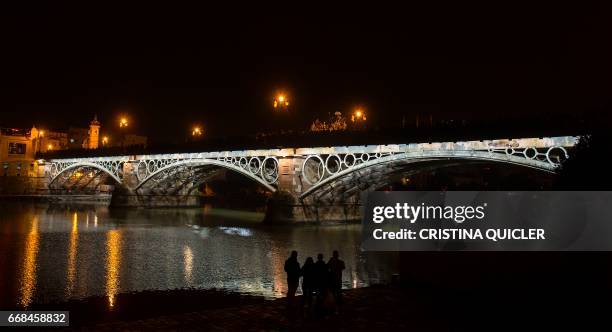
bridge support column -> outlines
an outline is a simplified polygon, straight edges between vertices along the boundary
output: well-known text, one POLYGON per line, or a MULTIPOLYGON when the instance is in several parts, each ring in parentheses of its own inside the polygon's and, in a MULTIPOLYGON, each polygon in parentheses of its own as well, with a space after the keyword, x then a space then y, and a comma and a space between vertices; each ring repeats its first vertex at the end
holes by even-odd
POLYGON ((277 191, 273 195, 268 203, 265 221, 272 223, 303 222, 338 222, 355 221, 360 219, 360 206, 357 201, 332 203, 318 202, 308 202, 299 200, 302 192, 308 189, 309 185, 302 181, 301 173, 301 169, 304 159, 303 157, 284 157, 278 159, 279 163, 279 174, 277 191))
POLYGON ((301 184, 299 181, 299 170, 301 159, 290 157, 280 157, 278 160, 278 181, 277 190, 268 201, 266 212, 265 222, 274 223, 295 222, 303 221, 301 217, 299 201, 299 194, 301 191, 301 184))

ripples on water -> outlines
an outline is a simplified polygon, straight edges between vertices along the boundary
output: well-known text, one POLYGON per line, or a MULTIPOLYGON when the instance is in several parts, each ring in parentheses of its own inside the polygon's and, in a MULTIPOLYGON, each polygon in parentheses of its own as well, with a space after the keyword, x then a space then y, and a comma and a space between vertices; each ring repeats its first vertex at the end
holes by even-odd
POLYGON ((59 206, 22 203, 1 203, 0 208, 0 305, 4 307, 27 307, 36 303, 45 303, 99 296, 106 297, 111 311, 119 293, 147 290, 168 290, 180 288, 218 289, 273 298, 282 296, 286 289, 284 262, 291 250, 299 250, 301 261, 320 252, 328 259, 332 251, 337 249, 346 263, 343 285, 346 289, 389 281, 391 274, 395 271, 397 256, 387 253, 361 253, 360 248, 360 225, 262 225, 263 213, 215 209, 208 206, 198 209, 109 209, 104 206, 59 206))

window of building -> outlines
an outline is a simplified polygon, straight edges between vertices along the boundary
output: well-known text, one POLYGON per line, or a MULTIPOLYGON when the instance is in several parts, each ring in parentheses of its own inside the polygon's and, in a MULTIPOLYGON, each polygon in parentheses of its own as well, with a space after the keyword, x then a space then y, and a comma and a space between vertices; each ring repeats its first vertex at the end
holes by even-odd
POLYGON ((24 155, 26 152, 26 144, 23 143, 9 142, 8 149, 8 154, 13 155, 24 155))

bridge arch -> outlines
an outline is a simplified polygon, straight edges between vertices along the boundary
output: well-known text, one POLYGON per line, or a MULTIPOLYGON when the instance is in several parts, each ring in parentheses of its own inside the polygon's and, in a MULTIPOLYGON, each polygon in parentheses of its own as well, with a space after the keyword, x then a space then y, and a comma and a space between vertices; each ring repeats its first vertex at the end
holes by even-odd
MULTIPOLYGON (((523 155, 495 153, 488 151, 452 151, 428 152, 419 151, 397 154, 390 154, 373 158, 356 157, 360 162, 342 169, 341 162, 329 172, 329 176, 321 178, 315 183, 301 194, 299 198, 303 201, 311 197, 336 190, 341 191, 345 189, 335 183, 353 177, 358 181, 363 189, 374 187, 380 183, 382 179, 368 183, 363 182, 364 177, 361 173, 374 169, 378 170, 381 176, 395 167, 400 168, 408 165, 436 161, 470 161, 503 163, 520 166, 550 173, 554 173, 559 164, 552 160, 548 152, 542 161, 527 154, 523 155)), ((331 155, 326 158, 318 156, 309 156, 321 162, 322 166, 328 167, 331 155)), ((347 155, 343 156, 333 155, 335 159, 341 161, 347 159, 347 155)), ((316 171, 320 175, 326 172, 322 167, 316 171)), ((563 155, 567 158, 567 150, 560 148, 563 155)), ((308 157, 304 161, 302 169, 304 171, 308 157)), ((302 174, 303 179, 309 182, 306 174, 302 174)))
POLYGON ((111 178, 118 184, 122 184, 122 179, 118 176, 121 174, 120 169, 123 165, 123 162, 119 162, 111 164, 115 169, 114 171, 109 170, 106 166, 97 163, 85 161, 79 161, 67 165, 62 167, 60 163, 52 163, 51 168, 51 179, 49 182, 48 186, 51 187, 61 175, 65 174, 68 171, 86 167, 93 168, 103 172, 111 178))
MULTIPOLYGON (((170 162, 156 169, 152 172, 149 172, 149 166, 144 166, 147 168, 144 177, 140 177, 137 168, 136 173, 139 178, 138 184, 135 188, 135 190, 140 189, 153 179, 162 174, 176 168, 185 167, 192 167, 194 168, 210 166, 227 169, 243 175, 257 182, 272 192, 276 192, 276 188, 270 184, 275 183, 278 176, 277 168, 273 176, 274 177, 271 182, 266 181, 263 175, 265 171, 263 166, 268 160, 267 159, 259 160, 259 166, 254 166, 255 170, 253 171, 249 170, 250 161, 245 159, 244 163, 240 158, 237 163, 231 163, 223 160, 213 159, 192 159, 170 162)), ((278 167, 278 161, 272 161, 272 163, 278 167)), ((140 162, 137 167, 140 167, 140 162)))

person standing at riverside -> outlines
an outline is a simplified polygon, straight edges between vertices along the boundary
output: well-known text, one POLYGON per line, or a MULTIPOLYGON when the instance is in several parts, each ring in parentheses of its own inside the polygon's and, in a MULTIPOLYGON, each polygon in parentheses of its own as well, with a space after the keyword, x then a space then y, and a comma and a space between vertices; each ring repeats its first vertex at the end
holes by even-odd
POLYGON ((302 306, 307 306, 309 310, 312 308, 312 300, 316 285, 316 276, 315 265, 314 261, 312 257, 308 257, 305 262, 301 270, 302 280, 302 294, 303 292, 302 306))
POLYGON ((327 294, 327 290, 329 281, 329 271, 328 267, 323 258, 323 254, 319 253, 317 256, 317 261, 314 265, 315 286, 316 292, 316 307, 318 312, 322 314, 325 299, 327 294))
POLYGON ((345 268, 345 263, 339 258, 339 254, 336 249, 333 253, 332 257, 327 264, 330 272, 330 289, 334 298, 337 309, 342 303, 342 273, 345 268))
POLYGON ((294 300, 297 289, 299 285, 299 280, 301 271, 299 263, 297 259, 298 255, 297 251, 293 250, 289 258, 285 261, 284 269, 287 274, 287 284, 288 288, 287 299, 287 304, 292 305, 294 300))

